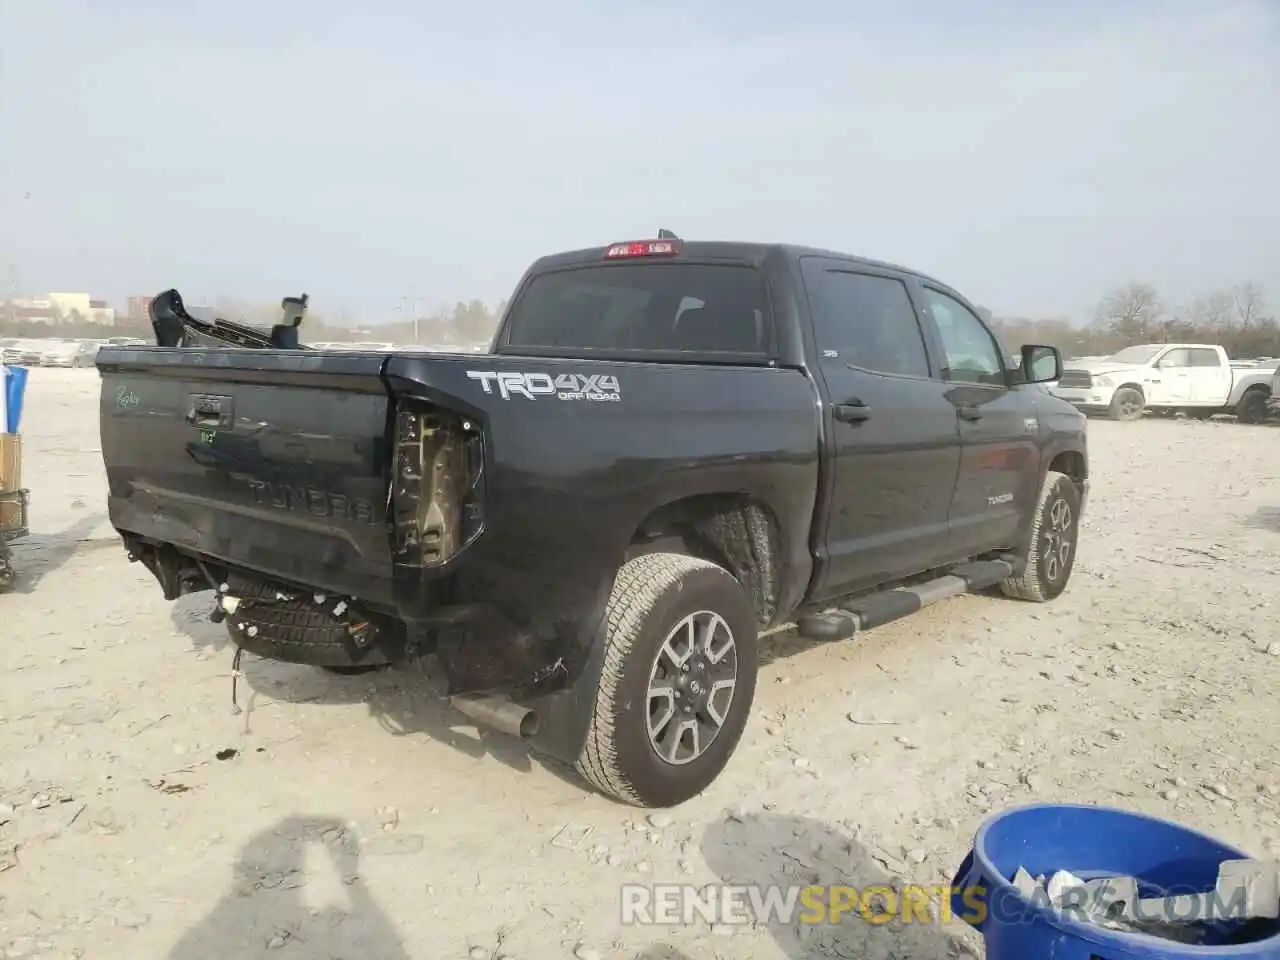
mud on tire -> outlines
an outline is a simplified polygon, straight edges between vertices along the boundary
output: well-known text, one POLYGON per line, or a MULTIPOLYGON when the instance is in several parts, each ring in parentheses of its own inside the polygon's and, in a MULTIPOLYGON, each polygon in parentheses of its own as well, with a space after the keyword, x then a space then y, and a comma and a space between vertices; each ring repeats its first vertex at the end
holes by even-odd
POLYGON ((657 553, 635 557, 618 570, 603 624, 604 659, 586 739, 575 766, 579 774, 600 791, 631 805, 650 807, 674 806, 699 794, 722 772, 742 736, 754 696, 757 674, 757 627, 754 613, 742 586, 724 569, 705 560, 677 554, 657 553), (724 687, 731 665, 734 676, 732 689, 724 687), (682 667, 678 658, 690 650, 682 667), (708 698, 707 691, 714 687, 719 691, 708 698), (659 755, 660 748, 673 759, 659 755))
POLYGON ((1077 552, 1080 514, 1080 490, 1072 479, 1064 474, 1050 471, 1046 474, 1033 516, 1029 552, 1025 568, 1020 575, 1006 579, 1001 584, 1002 593, 1012 598, 1036 602, 1043 602, 1055 599, 1063 592, 1069 580, 1077 552))

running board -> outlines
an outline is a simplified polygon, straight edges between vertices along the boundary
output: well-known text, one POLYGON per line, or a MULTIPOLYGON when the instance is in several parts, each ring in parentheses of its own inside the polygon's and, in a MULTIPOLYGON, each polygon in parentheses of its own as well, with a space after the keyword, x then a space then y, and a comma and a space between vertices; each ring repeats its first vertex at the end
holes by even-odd
POLYGON ((850 639, 859 633, 911 615, 932 604, 965 593, 991 588, 1013 574, 1013 564, 1002 560, 989 560, 963 564, 952 569, 947 574, 921 584, 887 590, 846 602, 836 609, 802 616, 797 620, 797 632, 804 638, 816 641, 841 641, 850 639))

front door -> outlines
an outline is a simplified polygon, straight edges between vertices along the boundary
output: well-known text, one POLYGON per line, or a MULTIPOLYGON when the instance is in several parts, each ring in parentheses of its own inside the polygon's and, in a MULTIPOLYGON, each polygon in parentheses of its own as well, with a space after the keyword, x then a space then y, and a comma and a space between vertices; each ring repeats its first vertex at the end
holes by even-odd
POLYGON ((1190 351, 1185 348, 1174 348, 1165 353, 1154 365, 1149 386, 1150 390, 1147 400, 1149 404, 1164 406, 1173 406, 1192 403, 1192 373, 1190 351))
POLYGON ((902 276, 853 263, 808 256, 801 261, 814 324, 819 370, 829 401, 823 413, 829 476, 825 506, 826 523, 818 525, 814 547, 820 562, 814 598, 828 599, 934 567, 945 559, 949 549, 948 513, 959 460, 959 432, 954 408, 946 397, 947 388, 931 367, 919 320, 902 276))
POLYGON ((958 421, 961 443, 960 467, 950 513, 953 550, 960 555, 969 556, 1018 545, 1023 520, 1031 514, 1039 494, 1038 422, 1035 403, 1026 391, 1034 388, 1011 385, 997 340, 975 311, 951 293, 925 283, 921 289, 939 339, 946 365, 943 374, 948 386, 947 395, 958 421))

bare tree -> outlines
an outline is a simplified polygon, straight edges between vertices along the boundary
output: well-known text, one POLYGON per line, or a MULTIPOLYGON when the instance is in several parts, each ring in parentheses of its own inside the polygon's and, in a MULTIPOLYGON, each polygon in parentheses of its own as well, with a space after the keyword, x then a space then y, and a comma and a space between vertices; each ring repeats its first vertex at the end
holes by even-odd
POLYGON ((1188 321, 1197 328, 1216 331, 1226 331, 1231 329, 1236 318, 1236 304, 1233 290, 1217 290, 1196 298, 1188 311, 1188 321))
POLYGON ((1106 294, 1098 306, 1097 320, 1117 336, 1129 343, 1149 342, 1152 337, 1160 332, 1160 322, 1164 309, 1157 291, 1150 283, 1131 282, 1106 294))
POLYGON ((1247 282, 1237 286, 1232 293, 1235 310, 1242 331, 1248 331, 1260 318, 1265 307, 1265 300, 1262 288, 1253 282, 1247 282))

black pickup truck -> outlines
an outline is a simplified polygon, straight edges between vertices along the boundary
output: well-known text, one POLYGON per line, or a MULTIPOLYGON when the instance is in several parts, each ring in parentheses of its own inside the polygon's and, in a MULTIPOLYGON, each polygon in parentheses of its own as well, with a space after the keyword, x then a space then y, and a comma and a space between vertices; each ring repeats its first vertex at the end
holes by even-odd
MULTIPOLYGON (((344 353, 232 337, 236 346, 110 347, 100 350, 102 451, 110 486, 109 514, 132 560, 146 564, 169 599, 204 590, 241 651, 346 672, 434 653, 448 678, 452 702, 478 722, 531 739, 534 747, 570 763, 597 788, 633 805, 670 806, 702 792, 723 770, 743 733, 757 681, 757 631, 792 622, 808 637, 837 641, 959 593, 996 587, 1021 600, 1051 601, 1067 586, 1088 485, 1085 417, 1038 385, 1060 375, 1056 349, 1026 345, 1015 370, 976 311, 950 287, 908 270, 843 254, 783 245, 684 241, 666 238, 563 253, 538 260, 519 283, 488 354, 344 353)), ((175 294, 152 305, 159 342, 178 342, 161 328, 188 322, 175 294)))

